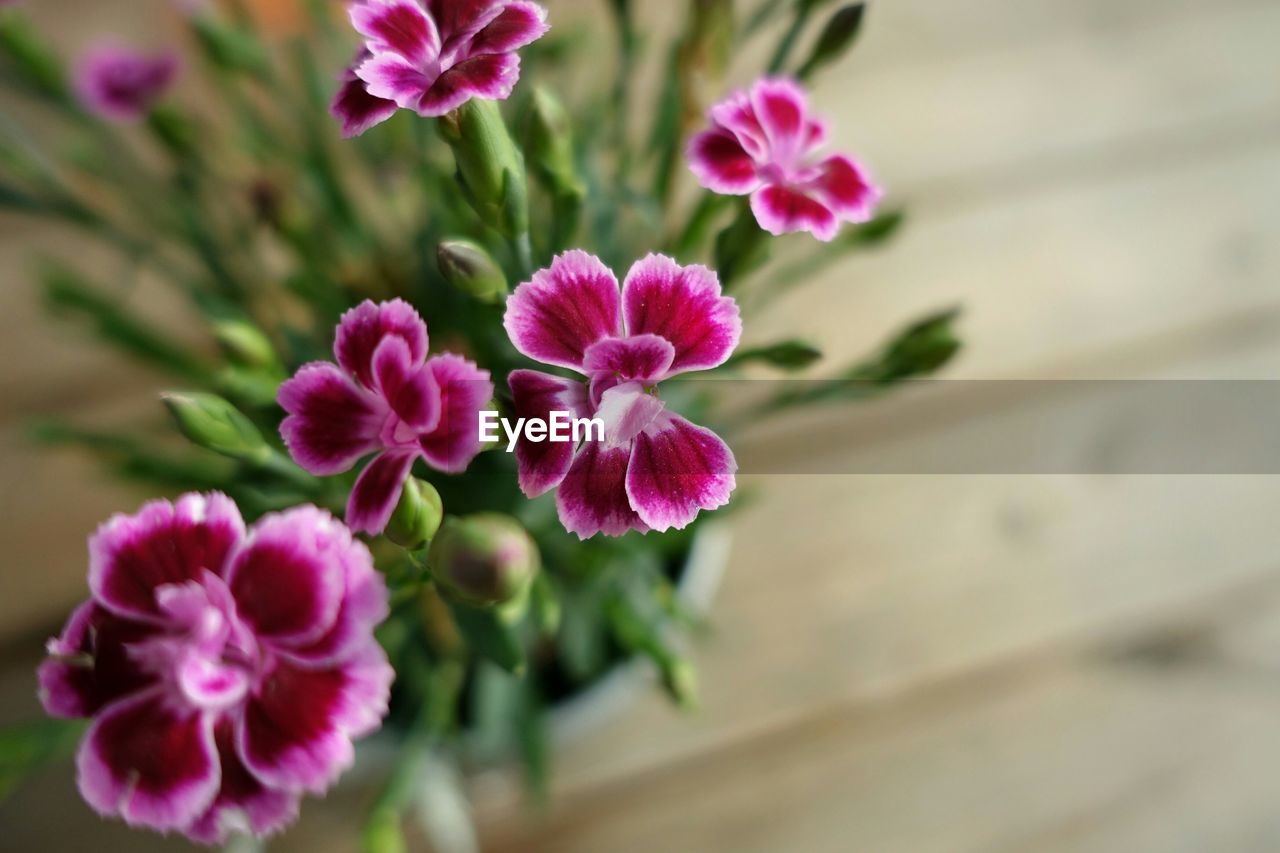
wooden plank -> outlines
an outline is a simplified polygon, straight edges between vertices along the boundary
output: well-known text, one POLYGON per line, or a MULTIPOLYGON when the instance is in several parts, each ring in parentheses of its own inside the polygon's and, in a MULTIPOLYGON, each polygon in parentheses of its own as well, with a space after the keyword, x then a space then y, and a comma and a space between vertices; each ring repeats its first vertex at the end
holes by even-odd
POLYGON ((830 708, 790 727, 612 785, 580 789, 562 798, 546 823, 527 816, 496 818, 487 824, 488 850, 625 851, 652 849, 655 837, 668 849, 707 851, 868 850, 902 853, 1047 850, 1263 850, 1256 836, 1273 839, 1276 826, 1270 769, 1280 752, 1273 730, 1280 694, 1226 681, 1211 672, 1047 663, 941 688, 880 706, 830 708), (1107 823, 1115 815, 1132 816, 1132 828, 1107 823))

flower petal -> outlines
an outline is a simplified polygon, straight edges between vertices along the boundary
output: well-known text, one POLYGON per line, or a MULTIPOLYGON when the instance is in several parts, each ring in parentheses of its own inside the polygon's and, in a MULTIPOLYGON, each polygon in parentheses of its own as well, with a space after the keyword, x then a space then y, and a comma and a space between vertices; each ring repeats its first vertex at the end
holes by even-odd
POLYGON ((803 231, 811 232, 819 241, 828 242, 834 239, 839 230, 839 220, 833 211, 821 202, 795 189, 780 185, 766 187, 751 195, 751 207, 760 226, 771 234, 778 235, 803 231))
POLYGON ((751 97, 747 93, 739 91, 734 93, 724 100, 710 109, 709 116, 713 129, 723 129, 734 136, 749 156, 762 163, 769 160, 769 142, 768 137, 757 116, 751 97))
POLYGON ((352 540, 349 547, 344 547, 333 557, 342 564, 345 578, 345 590, 341 607, 331 630, 314 643, 304 646, 277 647, 277 653, 308 666, 331 665, 350 656, 353 650, 366 640, 377 626, 389 616, 389 595, 383 575, 375 569, 372 556, 367 547, 357 540, 352 540))
POLYGON ((648 531, 647 527, 628 502, 625 486, 626 476, 631 450, 629 446, 609 447, 601 443, 586 442, 579 450, 557 493, 557 508, 561 522, 567 530, 585 540, 599 533, 609 536, 620 536, 631 530, 648 531))
POLYGON ((808 119, 807 99, 805 93, 795 82, 785 79, 764 79, 754 84, 750 95, 755 114, 768 139, 772 161, 776 163, 789 163, 805 152, 811 131, 808 119))
POLYGON ((421 362, 413 360, 409 345, 400 337, 393 336, 383 339, 374 353, 374 378, 378 390, 399 419, 416 431, 427 431, 435 428, 439 421, 441 406, 440 391, 433 375, 421 362))
POLYGON ((330 113, 341 122, 343 137, 348 138, 359 136, 372 127, 390 118, 399 108, 397 103, 393 100, 374 97, 368 93, 367 84, 352 74, 350 79, 344 80, 330 106, 330 113))
POLYGON ((531 281, 520 285, 508 299, 504 325, 513 343, 522 354, 541 362, 582 371, 585 350, 601 339, 620 334, 620 300, 616 276, 597 258, 579 249, 558 256, 548 269, 535 273, 531 281))
POLYGON ((637 437, 626 476, 626 491, 631 505, 646 524, 656 531, 682 529, 695 519, 700 510, 712 510, 726 505, 734 488, 737 465, 731 450, 715 433, 670 413, 662 413, 637 437))
POLYGON ((367 301, 343 314, 337 330, 334 352, 339 364, 367 388, 375 389, 373 361, 375 352, 384 339, 394 336, 402 338, 409 348, 409 360, 414 363, 421 363, 426 357, 429 342, 427 327, 415 309, 403 300, 397 299, 377 304, 367 301))
POLYGON ((382 453, 373 459, 359 476, 349 498, 346 510, 346 523, 353 532, 379 535, 384 531, 399 501, 405 481, 409 475, 417 455, 413 450, 395 450, 382 453))
POLYGON ((420 67, 392 53, 374 54, 356 67, 355 74, 364 83, 369 96, 394 102, 399 107, 414 110, 425 93, 435 81, 435 77, 427 75, 420 67))
POLYGON ((413 107, 422 117, 437 117, 450 112, 475 97, 491 100, 505 100, 509 98, 520 75, 520 58, 515 53, 478 55, 461 62, 445 71, 421 93, 413 107))
POLYGON ((818 166, 818 176, 807 186, 807 190, 815 195, 844 220, 857 223, 869 220, 872 216, 876 205, 882 196, 882 192, 872 181, 864 169, 849 157, 838 155, 829 158, 818 166))
POLYGON ((762 183, 756 161, 744 148, 740 140, 733 134, 725 130, 716 129, 699 134, 692 139, 687 150, 687 157, 691 169, 701 186, 718 194, 731 195, 746 195, 758 189, 762 183))
POLYGON ((49 656, 37 669, 38 694, 45 711, 51 716, 65 719, 89 717, 106 705, 125 695, 144 689, 154 683, 154 678, 141 670, 128 652, 130 645, 143 641, 154 634, 154 628, 116 616, 90 599, 81 604, 70 617, 60 637, 50 640, 47 647, 49 656))
POLYGON ((394 673, 378 643, 370 638, 342 668, 309 670, 281 660, 247 704, 238 734, 237 750, 250 772, 269 787, 323 793, 342 771, 351 765, 355 754, 351 740, 377 729, 386 713, 394 673))
POLYGON ((632 335, 653 334, 664 338, 674 346, 675 356, 667 375, 719 366, 730 357, 741 336, 742 324, 738 306, 734 298, 723 296, 716 273, 700 265, 681 266, 669 257, 651 255, 635 263, 622 286, 627 331, 632 335))
POLYGON ((441 39, 434 22, 415 0, 374 0, 370 3, 353 5, 348 9, 353 28, 367 39, 366 46, 373 53, 392 53, 415 65, 424 65, 438 57, 441 49, 441 39))
POLYGON ((630 382, 613 387, 603 393, 597 415, 604 423, 605 442, 610 446, 629 446, 638 434, 652 423, 666 408, 665 403, 655 396, 646 392, 640 383, 630 382))
POLYGON ((672 343, 665 338, 652 334, 637 334, 624 338, 610 338, 597 342, 588 349, 584 358, 584 365, 589 375, 600 373, 614 374, 623 381, 656 382, 666 375, 676 356, 676 350, 672 343))
POLYGON ((278 402, 289 415, 280 426, 281 435, 293 460, 307 471, 318 476, 329 476, 348 471, 360 458, 381 447, 380 432, 386 420, 385 405, 332 364, 318 362, 303 366, 291 379, 282 384, 278 392, 278 402))
POLYGON ((254 525, 244 546, 235 556, 226 579, 238 613, 259 639, 272 643, 304 644, 317 641, 334 626, 345 592, 345 567, 342 561, 349 551, 364 548, 352 540, 350 531, 328 513, 312 506, 303 506, 283 512, 266 515, 254 525))
POLYGON ((431 466, 442 472, 454 474, 464 472, 482 449, 478 427, 479 413, 494 397, 494 387, 488 371, 480 369, 473 363, 457 355, 445 354, 429 359, 427 366, 441 391, 441 412, 439 422, 435 429, 420 436, 419 441, 423 456, 431 466))
POLYGON ((427 11, 436 23, 442 38, 449 48, 456 49, 456 43, 459 39, 474 35, 494 18, 499 10, 499 0, 426 0, 427 11))
POLYGON ((495 18, 476 34, 469 47, 470 55, 503 53, 516 50, 541 38, 549 29, 546 20, 547 14, 545 9, 535 3, 517 0, 507 4, 495 18))
MULTIPOLYGON (((515 370, 507 379, 514 401, 514 412, 517 418, 535 418, 548 420, 552 411, 570 412, 574 418, 589 417, 585 386, 580 382, 530 370, 515 370)), ((516 446, 519 486, 529 499, 539 496, 558 486, 568 472, 574 455, 573 443, 544 441, 537 443, 530 442, 522 435, 516 446)))
POLYGON ((208 808, 219 790, 220 774, 211 715, 173 709, 155 689, 122 700, 106 708, 96 719, 81 744, 77 758, 78 780, 81 793, 90 806, 104 816, 120 816, 129 824, 149 827, 161 831, 180 829, 188 825, 208 808))
POLYGON ((215 727, 215 739, 221 763, 221 784, 214 802, 183 834, 199 843, 212 846, 223 846, 234 832, 262 839, 278 832, 296 820, 299 810, 301 793, 268 788, 245 767, 235 749, 235 725, 226 717, 215 727))
POLYGON ((244 538, 244 524, 236 505, 223 494, 213 493, 207 495, 187 494, 174 503, 164 500, 148 502, 133 516, 118 514, 101 526, 89 541, 89 584, 95 598, 106 607, 120 615, 155 623, 163 618, 156 599, 156 588, 200 579, 206 569, 215 574, 222 574, 231 551, 244 538))

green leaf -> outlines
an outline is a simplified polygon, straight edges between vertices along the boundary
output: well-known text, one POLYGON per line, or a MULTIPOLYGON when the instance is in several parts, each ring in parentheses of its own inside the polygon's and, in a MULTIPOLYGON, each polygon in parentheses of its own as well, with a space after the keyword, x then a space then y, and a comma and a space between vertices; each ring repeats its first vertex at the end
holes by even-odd
POLYGON ((837 11, 825 26, 809 57, 796 74, 801 80, 808 80, 820 69, 840 59, 854 43, 860 30, 866 9, 865 3, 855 3, 846 6, 837 11))
POLYGON ((737 368, 753 362, 758 362, 787 371, 799 371, 811 366, 822 358, 822 352, 813 345, 801 340, 790 340, 767 346, 746 350, 736 355, 726 363, 725 368, 737 368))
POLYGON ((455 602, 448 602, 458 628, 470 647, 480 656, 490 661, 507 672, 522 676, 526 666, 525 650, 516 625, 506 620, 498 608, 478 608, 455 602))
POLYGON ((0 729, 0 802, 8 797, 26 777, 48 763, 70 755, 84 730, 85 724, 77 721, 43 720, 0 729))
POLYGON ((54 315, 80 318, 90 321, 99 336, 133 357, 174 374, 203 384, 209 380, 209 372, 198 358, 177 342, 172 340, 135 315, 120 302, 101 293, 68 268, 54 264, 46 266, 41 275, 45 304, 54 315))

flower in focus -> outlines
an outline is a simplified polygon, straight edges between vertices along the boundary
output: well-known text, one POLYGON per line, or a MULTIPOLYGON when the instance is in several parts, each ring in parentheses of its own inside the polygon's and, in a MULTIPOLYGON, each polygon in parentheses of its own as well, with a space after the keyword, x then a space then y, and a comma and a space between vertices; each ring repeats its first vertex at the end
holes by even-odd
POLYGON ((88 111, 104 119, 121 122, 135 121, 143 117, 172 84, 179 70, 179 58, 170 52, 152 56, 143 55, 126 47, 112 44, 101 44, 88 51, 78 64, 75 75, 75 89, 82 104, 88 111))
POLYGON ((367 301, 346 313, 338 326, 334 349, 338 365, 322 362, 305 365, 279 389, 278 401, 288 414, 280 429, 293 460, 312 474, 329 477, 349 470, 365 455, 377 453, 355 483, 347 508, 347 523, 358 532, 379 534, 386 528, 415 461, 421 458, 438 471, 461 474, 482 449, 477 427, 479 411, 492 399, 494 389, 488 373, 458 355, 444 354, 428 358, 428 328, 415 310, 401 299, 379 304, 367 301))
POLYGON ((345 135, 355 135, 386 119, 394 111, 377 102, 389 102, 427 117, 444 115, 475 97, 493 100, 507 99, 519 77, 520 60, 515 51, 539 39, 548 29, 545 10, 538 4, 524 0, 425 0, 425 6, 417 0, 362 0, 351 5, 349 11, 354 28, 365 38, 365 51, 348 72, 349 77, 332 106, 333 113, 342 121, 345 135), (362 85, 364 98, 354 93, 362 85))
POLYGON ((791 80, 763 78, 748 91, 736 93, 709 110, 710 128, 692 139, 687 152, 692 170, 703 187, 721 195, 751 195, 751 208, 761 228, 775 235, 803 231, 811 232, 822 242, 834 239, 842 222, 858 223, 869 220, 882 194, 859 164, 846 155, 834 155, 818 161, 813 155, 826 139, 825 125, 810 115, 805 92, 791 80))
POLYGON ((93 719, 78 751, 78 783, 84 799, 99 813, 160 831, 178 831, 199 842, 215 845, 237 830, 259 836, 276 832, 295 819, 302 792, 322 794, 353 761, 352 740, 378 729, 386 712, 393 672, 372 631, 388 614, 387 590, 367 548, 330 514, 309 506, 265 517, 247 530, 235 504, 223 494, 187 494, 175 502, 151 501, 133 516, 116 515, 90 537, 89 599, 72 614, 61 636, 52 640, 38 674, 42 704, 52 717, 93 719))
POLYGON ((670 412, 657 394, 658 383, 677 374, 717 367, 729 359, 741 336, 741 321, 736 301, 723 295, 716 274, 701 265, 683 267, 665 256, 651 255, 633 265, 619 294, 617 279, 596 256, 572 250, 517 289, 509 299, 504 326, 517 349, 529 358, 584 374, 586 383, 530 370, 516 370, 508 377, 517 417, 548 420, 551 412, 570 412, 574 418, 599 418, 605 424, 605 441, 580 444, 520 441, 516 446, 520 487, 531 498, 558 487, 557 505, 563 526, 583 539, 601 533, 615 537, 629 531, 684 529, 700 512, 725 506, 735 486, 736 461, 730 449, 716 434, 670 412))

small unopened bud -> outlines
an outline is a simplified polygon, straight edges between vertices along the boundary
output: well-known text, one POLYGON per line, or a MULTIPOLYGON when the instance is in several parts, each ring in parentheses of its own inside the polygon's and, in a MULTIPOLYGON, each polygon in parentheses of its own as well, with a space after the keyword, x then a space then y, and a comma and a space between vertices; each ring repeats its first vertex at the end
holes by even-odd
POLYGON ((213 334, 219 346, 229 361, 240 367, 259 369, 276 373, 280 371, 281 366, 273 344, 262 330, 256 325, 246 320, 238 318, 217 319, 213 324, 213 334))
POLYGON ((529 149, 531 165, 552 192, 562 195, 585 196, 585 186, 576 168, 572 123, 562 103, 547 89, 540 87, 534 90, 532 113, 529 126, 529 149))
POLYGON ((436 535, 443 521, 443 503, 438 491, 430 484, 411 476, 404 486, 400 500, 388 524, 386 535, 394 543, 409 550, 417 550, 426 546, 436 535))
POLYGON ((527 183, 523 161, 511 137, 497 104, 490 100, 473 99, 440 119, 439 124, 441 135, 453 151, 462 188, 475 211, 485 224, 510 238, 527 233, 529 224, 527 183))
POLYGON ((438 248, 438 261, 440 272, 451 285, 483 302, 496 303, 507 294, 509 287, 506 276, 493 258, 480 246, 468 240, 456 239, 443 241, 438 248))
POLYGON ((854 42, 860 30, 865 11, 865 3, 855 3, 844 7, 837 11, 828 22, 818 39, 809 57, 799 71, 798 76, 802 79, 807 79, 819 69, 840 59, 854 42))
POLYGON ((271 458, 272 452, 257 427, 243 414, 223 398, 209 393, 165 393, 162 398, 182 434, 198 446, 237 460, 262 464, 271 458))
POLYGON ((512 517, 494 513, 448 519, 431 544, 427 562, 435 579, 446 592, 464 603, 476 606, 500 605, 525 598, 539 563, 537 549, 527 531, 512 517))
POLYGON ((671 659, 662 666, 661 674, 663 687, 679 708, 686 710, 696 710, 700 704, 697 673, 691 662, 680 656, 671 659))

